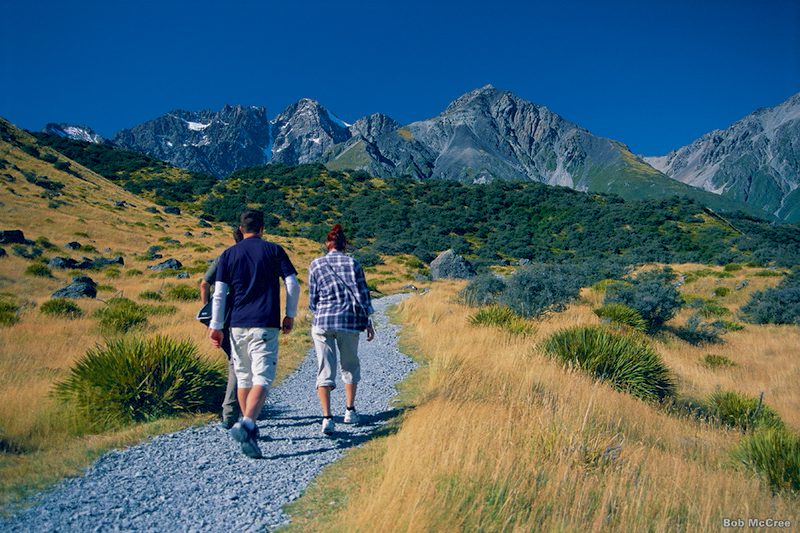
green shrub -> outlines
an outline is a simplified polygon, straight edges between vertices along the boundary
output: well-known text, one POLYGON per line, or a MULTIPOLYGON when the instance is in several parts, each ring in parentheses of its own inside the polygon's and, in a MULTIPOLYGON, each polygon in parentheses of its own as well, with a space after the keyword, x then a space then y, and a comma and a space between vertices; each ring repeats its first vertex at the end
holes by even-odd
POLYGON ((129 277, 138 276, 142 275, 144 271, 137 269, 130 269, 125 272, 125 275, 129 277))
POLYGON ((499 300, 500 295, 506 287, 505 281, 494 274, 489 273, 477 276, 468 282, 466 286, 460 291, 458 296, 460 301, 466 305, 473 307, 477 307, 494 304, 499 300))
POLYGON ((71 368, 68 376, 55 384, 54 395, 73 407, 85 426, 98 431, 190 412, 212 412, 217 410, 224 394, 226 379, 224 364, 205 361, 198 356, 196 345, 188 341, 180 342, 161 336, 150 339, 122 338, 108 342, 106 346, 90 350, 71 368))
POLYGON ((169 305, 162 305, 140 304, 139 307, 146 316, 162 316, 175 314, 178 310, 177 306, 169 305))
POLYGON ((161 293, 157 291, 151 290, 147 290, 139 293, 139 298, 144 300, 161 301, 164 299, 161 293))
POLYGON ((796 493, 800 490, 800 436, 778 429, 769 429, 755 434, 742 440, 738 446, 732 450, 731 455, 733 460, 738 464, 761 475, 767 482, 773 490, 784 490, 796 493))
POLYGON ((109 278, 114 279, 118 279, 121 275, 121 271, 119 268, 115 267, 108 267, 110 268, 106 269, 105 273, 109 278))
POLYGON ((44 278, 53 277, 50 269, 45 265, 38 263, 32 264, 27 267, 24 272, 27 275, 38 277, 46 277, 44 278))
POLYGON ((742 331, 746 327, 737 322, 723 319, 716 321, 723 327, 725 331, 742 331))
POLYGON ((761 291, 752 292, 750 299, 740 309, 741 320, 754 324, 800 324, 800 287, 794 286, 778 287, 761 291))
POLYGON ((120 297, 111 299, 106 307, 101 308, 94 312, 93 316, 98 319, 98 326, 102 334, 118 334, 125 333, 137 327, 141 327, 145 325, 147 321, 145 314, 138 304, 127 298, 120 297))
POLYGON ((647 324, 648 331, 653 332, 662 329, 667 321, 673 318, 684 302, 679 292, 674 284, 677 274, 667 266, 662 269, 642 272, 632 281, 629 287, 617 284, 608 286, 603 304, 619 303, 638 311, 647 324))
POLYGON ((729 264, 728 264, 722 269, 727 272, 732 272, 741 270, 743 268, 741 264, 733 263, 729 264))
POLYGON ((784 429, 785 425, 776 412, 768 406, 763 405, 761 399, 733 391, 717 391, 706 398, 705 403, 709 414, 723 424, 744 431, 769 428, 778 429, 784 429))
POLYGON ((179 284, 177 285, 171 285, 166 287, 165 292, 165 297, 167 300, 190 301, 195 301, 200 299, 200 291, 198 287, 194 287, 184 284, 179 284))
POLYGON ((41 305, 39 309, 40 313, 51 316, 63 317, 65 318, 72 319, 80 317, 83 313, 77 303, 69 299, 61 298, 55 298, 47 301, 41 305))
POLYGON ((529 322, 525 320, 506 307, 493 305, 482 308, 468 318, 469 325, 474 326, 491 326, 516 335, 532 335, 535 331, 535 327, 529 322))
POLYGON ((619 303, 612 303, 593 310, 594 313, 600 318, 608 321, 612 324, 629 327, 637 331, 644 332, 648 326, 639 312, 619 303))
POLYGON ((569 365, 575 365, 596 379, 607 381, 614 387, 646 400, 658 400, 675 395, 675 385, 669 371, 657 353, 643 337, 616 332, 604 327, 591 327, 576 327, 558 332, 550 336, 542 345, 544 352, 569 365))
POLYGON ((717 287, 713 290, 713 294, 717 297, 724 297, 730 294, 731 289, 728 287, 717 287))
POLYGON ((765 269, 766 270, 761 270, 752 274, 753 276, 762 277, 777 277, 785 275, 782 271, 772 270, 765 269))
POLYGON ((721 336, 726 330, 721 320, 709 321, 704 321, 699 313, 695 313, 688 318, 685 325, 675 329, 675 333, 678 337, 687 342, 694 345, 698 345, 716 343, 722 342, 721 336))
POLYGON ((576 266, 561 265, 538 264, 519 269, 509 277, 504 290, 501 295, 499 303, 506 306, 520 316, 528 318, 537 318, 551 312, 559 312, 565 310, 568 304, 578 298, 585 278, 576 266))
POLYGON ((735 362, 728 358, 727 357, 713 354, 706 354, 701 360, 702 364, 711 368, 724 367, 730 367, 737 366, 735 362))
POLYGON ((710 318, 726 316, 731 314, 731 310, 727 308, 712 301, 706 301, 703 305, 698 311, 699 315, 705 318, 710 318))
POLYGON ((2 293, 0 296, 0 326, 10 326, 15 324, 19 321, 18 312, 20 307, 16 299, 12 294, 2 293))
POLYGON ((101 284, 96 286, 96 291, 99 292, 106 292, 106 293, 110 292, 112 293, 117 291, 117 290, 114 286, 106 284, 101 284))

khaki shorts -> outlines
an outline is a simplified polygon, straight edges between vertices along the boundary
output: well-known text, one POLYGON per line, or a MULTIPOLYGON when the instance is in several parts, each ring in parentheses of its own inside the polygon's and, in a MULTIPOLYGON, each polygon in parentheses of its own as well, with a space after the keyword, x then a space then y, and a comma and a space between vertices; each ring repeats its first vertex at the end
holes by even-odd
POLYGON ((255 384, 269 389, 275 378, 278 352, 278 328, 246 328, 232 327, 230 331, 231 339, 231 356, 239 388, 252 388, 255 384))

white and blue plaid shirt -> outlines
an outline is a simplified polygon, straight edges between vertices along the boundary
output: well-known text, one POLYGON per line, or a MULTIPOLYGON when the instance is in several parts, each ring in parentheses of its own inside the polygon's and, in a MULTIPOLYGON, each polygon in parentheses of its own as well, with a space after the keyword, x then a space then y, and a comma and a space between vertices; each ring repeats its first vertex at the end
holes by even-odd
POLYGON ((314 315, 312 325, 327 331, 359 332, 365 330, 369 323, 369 316, 373 311, 370 295, 362 268, 356 260, 334 249, 325 256, 312 261, 309 268, 309 309, 314 315))

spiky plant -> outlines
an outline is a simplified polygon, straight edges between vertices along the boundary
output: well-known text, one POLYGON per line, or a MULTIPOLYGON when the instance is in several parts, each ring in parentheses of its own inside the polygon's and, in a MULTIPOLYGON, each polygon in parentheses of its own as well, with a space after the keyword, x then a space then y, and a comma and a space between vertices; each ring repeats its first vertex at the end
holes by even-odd
POLYGON ((545 353, 568 365, 574 365, 596 378, 608 382, 614 387, 646 400, 660 400, 675 394, 675 385, 668 369, 646 339, 638 335, 616 332, 604 327, 592 326, 588 327, 580 326, 557 332, 546 339, 542 346, 545 353))
POLYGON ((763 404, 763 397, 756 397, 730 390, 721 390, 713 393, 707 397, 705 401, 709 414, 725 425, 747 431, 767 428, 784 429, 785 425, 778 414, 771 408, 763 404))
POLYGON ((472 326, 490 326, 495 327, 516 335, 529 335, 534 333, 535 327, 528 321, 513 312, 513 311, 506 307, 494 305, 490 305, 479 310, 468 318, 468 323, 472 326))
POLYGON ((731 455, 734 462, 761 475, 767 482, 773 490, 786 490, 796 493, 800 492, 800 436, 781 429, 769 429, 757 433, 742 440, 738 446, 732 450, 731 455))
POLYGON ((55 298, 47 301, 42 304, 39 309, 40 313, 51 316, 61 317, 71 319, 80 317, 83 313, 77 303, 71 300, 63 298, 55 298))
POLYGON ((226 373, 223 363, 212 363, 199 358, 195 344, 188 341, 179 342, 166 337, 158 336, 152 339, 122 338, 108 341, 106 346, 87 351, 71 368, 67 377, 55 384, 54 396, 73 407, 83 426, 98 431, 183 413, 215 411, 222 400, 226 383, 226 373))
POLYGON ((94 312, 93 316, 98 319, 98 326, 101 332, 106 335, 126 333, 134 328, 142 326, 146 324, 147 320, 145 313, 138 304, 131 300, 123 297, 109 299, 108 305, 94 312))
POLYGON ((628 327, 637 331, 644 332, 647 328, 647 324, 639 312, 621 303, 611 303, 592 310, 599 318, 607 320, 613 324, 628 327))

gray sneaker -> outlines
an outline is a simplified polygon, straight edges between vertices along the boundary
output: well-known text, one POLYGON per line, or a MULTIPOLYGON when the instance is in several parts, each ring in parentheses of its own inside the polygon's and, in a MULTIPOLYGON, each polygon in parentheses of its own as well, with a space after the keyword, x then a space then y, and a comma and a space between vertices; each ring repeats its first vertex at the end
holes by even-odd
POLYGON ((258 434, 258 430, 257 426, 250 430, 244 426, 240 422, 236 422, 231 429, 230 433, 233 439, 241 444, 242 452, 249 457, 258 459, 262 457, 262 453, 257 443, 258 434))
POLYGON ((332 418, 323 418, 322 423, 321 432, 326 435, 331 435, 334 431, 335 424, 332 418))

